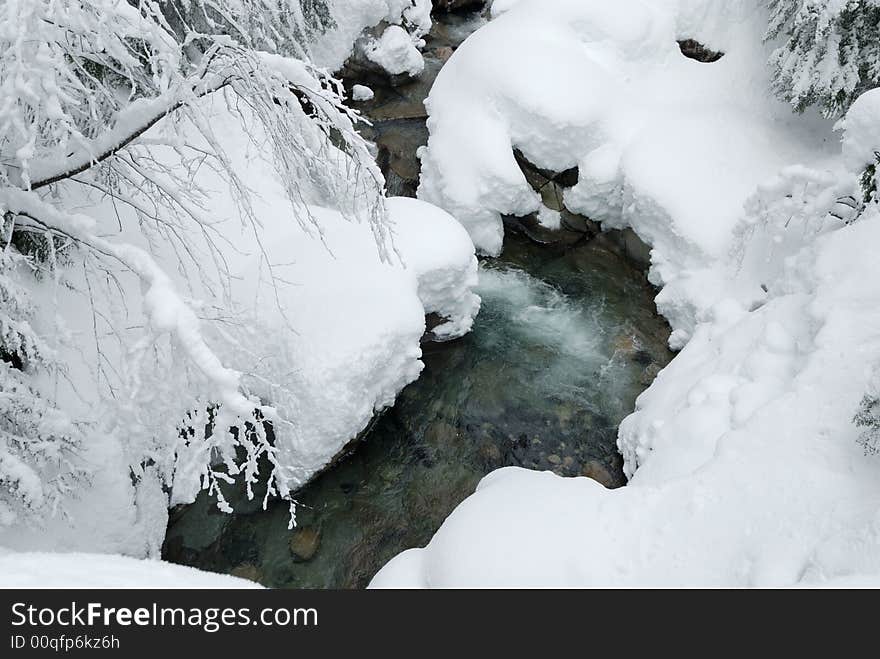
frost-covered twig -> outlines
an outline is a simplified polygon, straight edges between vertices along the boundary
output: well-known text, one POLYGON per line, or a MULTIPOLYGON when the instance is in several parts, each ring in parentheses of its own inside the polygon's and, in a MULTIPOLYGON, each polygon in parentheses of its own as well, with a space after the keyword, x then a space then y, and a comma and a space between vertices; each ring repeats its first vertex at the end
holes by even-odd
MULTIPOLYGON (((45 202, 35 193, 8 189, 0 191, 0 211, 14 213, 38 222, 49 230, 57 231, 89 248, 116 259, 143 280, 146 289, 144 296, 146 313, 156 329, 173 333, 192 361, 216 386, 218 400, 236 414, 245 417, 250 416, 257 405, 242 394, 239 388, 239 374, 223 366, 222 361, 207 344, 202 335, 198 318, 189 305, 179 296, 171 280, 148 253, 133 245, 113 242, 94 235, 94 222, 85 215, 66 213, 45 202)), ((264 413, 271 411, 264 407, 264 413)))

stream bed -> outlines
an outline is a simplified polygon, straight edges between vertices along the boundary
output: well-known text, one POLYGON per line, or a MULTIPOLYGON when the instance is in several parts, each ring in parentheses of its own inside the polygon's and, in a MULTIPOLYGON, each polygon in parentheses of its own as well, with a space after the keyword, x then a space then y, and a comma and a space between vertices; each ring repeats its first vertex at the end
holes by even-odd
MULTIPOLYGON (((518 466, 595 479, 610 488, 626 484, 615 440, 619 423, 634 407, 635 400, 672 356, 666 346, 670 330, 654 307, 655 290, 647 283, 644 272, 607 240, 583 240, 542 246, 521 232, 507 231, 502 257, 481 262, 478 292, 484 302, 471 334, 450 343, 423 343, 425 369, 418 380, 402 390, 394 406, 380 415, 348 454, 297 493, 297 528, 288 531, 288 502, 274 501, 263 511, 259 496, 248 502, 240 491, 227 493, 237 512, 225 515, 203 491, 194 503, 172 511, 163 552, 164 560, 251 579, 269 587, 320 588, 361 588, 390 559, 407 548, 424 546, 455 507, 471 493, 482 476, 501 466, 518 466)), ((418 179, 417 148, 427 139, 423 101, 437 72, 459 42, 486 20, 479 14, 441 14, 426 42, 426 75, 406 84, 385 85, 361 71, 347 81, 372 83, 376 97, 359 108, 373 121, 364 135, 376 143, 389 194, 414 195, 418 179)))
POLYGON ((257 502, 240 501, 235 514, 223 514, 203 492, 195 503, 172 513, 163 557, 174 562, 249 578, 271 587, 324 588, 362 588, 387 561, 404 549, 425 545, 456 505, 472 493, 480 478, 497 467, 512 465, 555 472, 567 476, 589 476, 611 488, 625 484, 615 430, 640 393, 672 356, 666 348, 669 328, 655 313, 652 290, 642 273, 596 242, 565 249, 539 246, 516 234, 509 234, 502 257, 481 263, 479 290, 484 303, 471 334, 454 342, 423 345, 426 368, 418 380, 402 391, 394 407, 382 414, 350 454, 297 493, 297 529, 287 531, 288 504, 279 501, 262 510, 257 502))

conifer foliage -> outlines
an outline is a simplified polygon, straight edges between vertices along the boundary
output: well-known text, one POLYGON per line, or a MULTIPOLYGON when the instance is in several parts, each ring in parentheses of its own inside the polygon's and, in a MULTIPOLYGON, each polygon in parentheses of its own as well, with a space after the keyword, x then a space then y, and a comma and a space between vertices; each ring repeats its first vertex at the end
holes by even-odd
POLYGON ((771 56, 776 92, 800 112, 812 105, 818 105, 827 117, 841 116, 860 94, 880 84, 880 2, 876 0, 769 0, 770 17, 766 39, 782 37, 785 41, 771 56))

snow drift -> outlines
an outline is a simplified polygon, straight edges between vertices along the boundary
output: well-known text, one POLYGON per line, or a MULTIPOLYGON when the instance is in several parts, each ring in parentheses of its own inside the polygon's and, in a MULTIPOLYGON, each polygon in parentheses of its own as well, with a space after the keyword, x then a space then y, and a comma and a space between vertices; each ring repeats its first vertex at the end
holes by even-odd
POLYGON ((190 567, 176 565, 155 560, 140 560, 132 558, 102 554, 64 553, 0 553, 0 588, 38 589, 43 588, 224 588, 259 588, 254 582, 229 576, 204 572, 190 567))

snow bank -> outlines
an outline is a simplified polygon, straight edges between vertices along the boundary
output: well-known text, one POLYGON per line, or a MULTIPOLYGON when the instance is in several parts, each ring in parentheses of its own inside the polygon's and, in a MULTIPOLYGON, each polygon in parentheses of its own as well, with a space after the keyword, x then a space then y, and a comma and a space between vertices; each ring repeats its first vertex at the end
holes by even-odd
POLYGON ((870 217, 821 239, 796 265, 814 273, 805 285, 794 271, 790 282, 798 287, 752 313, 732 310, 723 322, 703 326, 638 402, 639 411, 623 423, 620 440, 630 465, 638 453, 639 467, 627 487, 608 491, 592 480, 510 468, 497 471, 483 479, 475 494, 458 507, 424 550, 411 550, 394 559, 375 579, 372 586, 675 586, 680 585, 777 586, 880 573, 879 457, 864 455, 851 420, 870 374, 865 362, 880 352, 880 291, 875 283, 874 246, 880 238, 880 214, 875 209, 870 217))
POLYGON ((224 575, 210 573, 157 560, 144 560, 101 554, 19 553, 0 553, 0 588, 20 588, 24 589, 55 588, 260 588, 255 582, 224 575))
MULTIPOLYGON (((469 331, 480 302, 473 292, 478 267, 472 243, 461 225, 444 211, 418 200, 386 199, 388 222, 397 237, 389 260, 382 259, 371 225, 328 205, 350 206, 360 189, 319 190, 304 178, 300 192, 310 221, 296 214, 277 175, 258 125, 231 113, 221 95, 204 99, 205 119, 221 137, 225 155, 252 196, 250 209, 258 224, 243 221, 227 184, 210 166, 198 169, 199 183, 212 193, 195 212, 209 220, 204 227, 182 224, 176 231, 187 236, 190 253, 181 256, 173 239, 141 227, 131 209, 81 189, 66 190, 65 205, 94 218, 109 241, 130 243, 150 253, 197 314, 203 337, 228 367, 239 373, 247 392, 274 408, 276 459, 288 484, 294 489, 323 467, 422 371, 421 342, 427 313, 437 313, 447 321, 434 331, 441 338, 453 338, 469 331)), ((142 300, 140 279, 119 265, 105 281, 90 281, 78 267, 64 269, 57 282, 48 277, 32 284, 37 308, 45 312, 33 321, 42 333, 59 337, 59 358, 67 367, 63 377, 42 384, 47 398, 89 429, 88 453, 82 458, 97 474, 71 504, 71 518, 47 520, 46 528, 7 527, 0 530, 0 546, 21 551, 69 550, 157 557, 164 536, 169 500, 156 470, 175 473, 170 505, 191 501, 199 491, 206 460, 204 442, 177 442, 177 431, 198 398, 184 386, 185 360, 177 361, 168 336, 152 336, 146 306, 162 300, 142 300), (152 365, 149 352, 155 341, 160 359, 152 365), (164 409, 162 422, 155 420, 155 409, 164 409), (146 454, 155 467, 140 466, 146 454), (141 478, 133 486, 132 472, 141 478), (168 432, 156 434, 162 424, 168 432)), ((178 140, 168 142, 161 122, 144 135, 156 151, 173 157, 178 140)), ((353 164, 341 158, 337 164, 345 169, 353 164)))
POLYGON ((762 586, 876 583, 880 567, 880 455, 865 455, 853 419, 880 353, 880 292, 875 245, 880 244, 880 207, 870 203, 860 217, 837 200, 858 195, 855 183, 878 142, 878 91, 864 95, 846 120, 843 155, 827 121, 792 114, 768 93, 762 11, 752 2, 608 3, 519 0, 459 49, 429 102, 432 137, 424 157, 427 175, 420 194, 458 212, 481 249, 492 252, 500 245, 499 213, 535 211, 538 203, 518 171, 509 150, 516 145, 537 165, 557 169, 578 164, 580 180, 566 195, 566 204, 612 226, 630 225, 653 247, 651 277, 663 287, 657 302, 676 328, 675 341, 684 348, 637 401, 637 410, 621 424, 618 441, 631 480, 626 488, 610 491, 590 480, 510 468, 492 472, 446 521, 426 548, 405 551, 377 574, 372 586, 762 586), (711 65, 683 58, 674 41, 685 37, 697 39, 726 55, 711 65), (454 152, 454 146, 477 138, 482 149, 454 152))
MULTIPOLYGON (((305 236, 299 226, 284 218, 289 208, 265 169, 249 183, 260 185, 258 212, 263 219, 262 249, 252 243, 248 255, 238 258, 239 289, 235 297, 246 301, 256 323, 249 333, 255 345, 237 355, 233 363, 240 372, 255 374, 244 381, 263 399, 271 402, 281 417, 293 422, 279 427, 280 458, 295 483, 303 483, 326 464, 363 429, 377 411, 392 404, 399 390, 417 378, 422 369, 420 340, 425 331, 425 314, 435 312, 448 320, 433 332, 444 339, 455 338, 469 331, 480 304, 472 289, 477 281, 477 263, 472 243, 463 228, 445 212, 419 200, 396 198, 386 200, 400 262, 391 264, 381 262, 368 226, 349 223, 338 211, 316 207, 311 208, 323 230, 321 242, 305 236), (271 286, 265 280, 267 262, 276 264, 274 272, 283 282, 271 286), (279 386, 267 387, 263 382, 277 382, 279 386)), ((191 500, 196 482, 176 482, 174 500, 191 500)), ((247 231, 235 232, 237 243, 247 242, 247 231)))
POLYGON ((652 282, 665 285, 677 282, 659 301, 684 342, 697 313, 691 306, 711 296, 704 280, 694 284, 688 273, 725 254, 744 199, 756 185, 790 162, 815 160, 830 132, 829 122, 792 116, 790 108, 767 93, 766 58, 770 48, 761 43, 763 12, 754 2, 709 0, 604 3, 599 1, 559 0, 543 3, 524 0, 511 5, 461 45, 439 75, 426 104, 430 137, 422 156, 423 176, 418 196, 448 210, 467 227, 478 249, 494 255, 502 248, 501 214, 524 215, 541 210, 540 201, 515 162, 513 148, 519 148, 534 165, 557 171, 579 167, 579 183, 564 195, 567 207, 613 227, 630 226, 653 247, 652 282), (677 39, 693 38, 727 54, 709 65, 682 56, 677 39))
MULTIPOLYGON (((242 171, 248 170, 247 183, 258 194, 255 209, 263 224, 258 245, 246 227, 231 223, 229 236, 243 253, 230 256, 238 283, 234 294, 255 321, 248 335, 255 344, 235 356, 234 366, 241 372, 255 374, 244 379, 251 390, 276 408, 281 418, 292 421, 277 428, 281 461, 295 484, 307 481, 365 427, 376 411, 392 404, 398 391, 417 378, 422 368, 420 343, 427 313, 437 313, 448 321, 434 331, 443 338, 454 338, 468 332, 479 307, 479 298, 470 290, 476 285, 477 263, 472 242, 459 224, 448 213, 419 200, 393 198, 384 201, 394 236, 395 263, 382 262, 369 226, 348 221, 339 211, 320 207, 310 208, 322 230, 320 241, 310 237, 289 217, 290 207, 279 184, 244 139, 237 144, 242 171), (268 283, 266 266, 271 263, 278 283, 268 283), (265 382, 276 382, 278 386, 266 387, 265 382)), ((172 500, 190 500, 193 495, 182 481, 172 500)))
POLYGON ((432 330, 433 336, 441 340, 460 337, 470 331, 480 305, 480 298, 472 292, 477 283, 476 259, 472 242, 461 226, 452 216, 438 208, 415 199, 398 197, 387 199, 388 208, 395 223, 394 243, 402 257, 406 268, 415 276, 418 283, 418 296, 426 313, 437 313, 447 321, 432 330))

